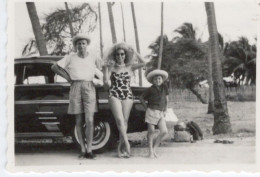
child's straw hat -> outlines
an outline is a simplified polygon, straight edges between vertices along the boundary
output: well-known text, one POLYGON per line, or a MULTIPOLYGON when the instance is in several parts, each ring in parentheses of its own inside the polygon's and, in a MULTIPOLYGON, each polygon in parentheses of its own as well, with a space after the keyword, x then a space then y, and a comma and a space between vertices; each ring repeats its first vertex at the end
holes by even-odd
POLYGON ((145 76, 147 77, 147 79, 150 83, 154 83, 152 81, 154 76, 160 75, 160 77, 161 75, 163 79, 163 83, 168 77, 168 73, 166 71, 158 69, 156 69, 154 70, 147 74, 149 75, 145 76))

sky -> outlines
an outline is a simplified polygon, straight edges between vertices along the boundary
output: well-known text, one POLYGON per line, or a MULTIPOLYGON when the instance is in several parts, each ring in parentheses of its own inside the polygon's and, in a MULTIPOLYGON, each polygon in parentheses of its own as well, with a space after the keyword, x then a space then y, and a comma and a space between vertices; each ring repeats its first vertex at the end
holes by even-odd
MULTIPOLYGON (((233 1, 219 1, 215 2, 215 10, 218 30, 223 36, 225 41, 237 40, 241 36, 245 36, 249 39, 250 43, 255 43, 255 39, 257 32, 257 20, 259 20, 259 16, 257 13, 257 2, 253 0, 243 1, 233 1)), ((175 1, 171 2, 164 2, 164 32, 168 37, 170 39, 177 35, 174 31, 185 22, 190 22, 197 30, 197 37, 200 37, 204 41, 208 40, 208 31, 205 7, 203 2, 187 1, 175 1)), ((148 46, 160 35, 161 13, 161 3, 156 1, 134 2, 141 52, 140 52, 143 57, 150 53, 148 46)), ((20 58, 23 48, 29 40, 34 37, 31 24, 25 2, 17 2, 15 5, 15 37, 16 41, 15 48, 15 56, 20 58)), ((126 42, 135 47, 135 40, 133 23, 130 2, 124 2, 122 3, 124 11, 126 35, 126 42)), ((112 45, 112 40, 107 9, 107 5, 105 2, 101 2, 102 27, 103 29, 104 51, 112 45)), ((65 8, 65 7, 63 2, 43 2, 37 2, 35 3, 41 23, 43 23, 45 14, 53 11, 57 8, 65 8)), ((113 12, 115 23, 117 38, 118 42, 123 41, 122 17, 121 12, 120 3, 117 1, 113 7, 113 12)), ((99 52, 99 27, 98 24, 95 31, 89 34, 92 40, 90 47, 90 49, 99 52)), ((69 2, 69 6, 70 8, 78 4, 69 2)), ((97 3, 92 2, 91 5, 97 7, 97 3)))

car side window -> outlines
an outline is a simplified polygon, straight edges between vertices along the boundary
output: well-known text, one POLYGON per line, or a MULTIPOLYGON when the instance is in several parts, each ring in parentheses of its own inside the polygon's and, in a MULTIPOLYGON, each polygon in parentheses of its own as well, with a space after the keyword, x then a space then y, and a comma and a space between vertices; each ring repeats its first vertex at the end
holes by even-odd
POLYGON ((51 64, 49 63, 22 63, 16 65, 15 68, 16 84, 18 85, 22 85, 41 84, 49 84, 54 83, 54 78, 55 74, 51 69, 51 64))
POLYGON ((41 75, 43 76, 30 76, 23 81, 24 86, 25 85, 36 84, 46 84, 46 80, 45 76, 41 75))

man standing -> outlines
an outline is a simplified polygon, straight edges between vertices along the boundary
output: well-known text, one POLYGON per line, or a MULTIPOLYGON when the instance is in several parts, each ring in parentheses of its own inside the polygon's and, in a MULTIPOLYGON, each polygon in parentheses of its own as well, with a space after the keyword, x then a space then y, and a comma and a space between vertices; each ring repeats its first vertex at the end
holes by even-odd
POLYGON ((74 48, 76 49, 76 53, 72 53, 66 56, 62 59, 52 66, 52 70, 56 73, 65 78, 71 85, 70 89, 68 114, 73 114, 76 118, 76 127, 79 140, 80 141, 81 151, 79 158, 85 158, 94 159, 95 155, 92 151, 93 129, 93 118, 95 110, 96 102, 96 93, 93 81, 98 60, 92 54, 88 52, 87 48, 91 41, 89 37, 83 34, 78 34, 72 40, 74 48), (85 135, 84 137, 83 131, 84 117, 85 115, 86 129, 85 135), (86 135, 87 142, 87 148, 85 147, 84 138, 86 135))

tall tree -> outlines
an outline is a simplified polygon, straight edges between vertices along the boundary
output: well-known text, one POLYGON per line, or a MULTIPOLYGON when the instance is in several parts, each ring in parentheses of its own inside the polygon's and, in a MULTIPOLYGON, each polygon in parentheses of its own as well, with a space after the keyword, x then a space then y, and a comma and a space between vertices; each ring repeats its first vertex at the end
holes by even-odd
POLYGON ((159 54, 159 58, 158 61, 159 59, 157 67, 159 70, 161 67, 162 58, 163 46, 163 2, 161 2, 161 36, 160 34, 161 38, 160 36, 160 43, 159 54))
POLYGON ((115 29, 114 20, 112 8, 112 3, 111 2, 107 2, 108 11, 109 15, 110 25, 112 37, 112 42, 115 43, 117 42, 116 32, 115 29))
POLYGON ((101 6, 99 1, 98 5, 99 19, 99 27, 100 31, 99 29, 100 33, 100 48, 101 58, 103 58, 103 45, 102 30, 102 25, 101 10, 101 6))
POLYGON ((126 42, 126 38, 125 27, 124 12, 122 2, 120 2, 121 9, 122 17, 123 28, 123 32, 124 42, 126 42))
MULTIPOLYGON (((163 37, 163 46, 162 61, 161 68, 165 70, 169 73, 170 88, 175 88, 182 89, 186 88, 190 90, 203 104, 207 103, 205 99, 202 97, 197 89, 198 83, 203 80, 207 79, 208 73, 208 66, 207 61, 205 56, 206 54, 204 47, 204 45, 200 45, 197 41, 193 40, 194 39, 183 38, 174 42, 171 40, 170 42, 165 34, 163 37)), ((146 69, 147 67, 146 74, 150 71, 158 66, 159 46, 161 36, 159 36, 154 43, 152 43, 149 47, 153 51, 149 56, 150 60, 147 64, 146 69)))
POLYGON ((245 37, 240 37, 238 41, 233 41, 227 44, 226 45, 224 52, 224 63, 223 61, 224 67, 224 74, 227 76, 234 74, 235 78, 239 80, 239 82, 245 81, 246 84, 249 84, 249 80, 251 84, 255 84, 256 76, 256 46, 254 45, 250 45, 248 39, 245 37))
MULTIPOLYGON (((204 43, 206 50, 207 48, 208 53, 207 58, 208 56, 208 72, 209 70, 208 79, 209 90, 208 107, 208 114, 213 113, 214 111, 214 94, 213 90, 212 73, 212 56, 211 51, 209 45, 209 41, 208 41, 204 43)), ((219 47, 221 51, 221 56, 223 56, 224 50, 224 41, 223 36, 219 33, 218 32, 219 47)))
MULTIPOLYGON (((138 32, 136 20, 135 13, 134 3, 132 2, 131 1, 131 6, 133 21, 135 34, 135 38, 136 44, 137 52, 140 53, 139 41, 138 32)), ((142 86, 142 69, 140 69, 138 70, 139 76, 139 86, 142 86)))
POLYGON ((37 47, 41 56, 44 55, 48 55, 46 44, 41 27, 38 16, 35 4, 34 2, 26 2, 27 9, 28 11, 32 26, 34 34, 36 41, 37 47))
POLYGON ((68 6, 67 2, 65 2, 66 12, 68 17, 68 21, 70 30, 71 37, 75 36, 74 35, 74 32, 72 24, 71 14, 68 6))
POLYGON ((210 40, 209 39, 210 44, 210 48, 212 59, 212 70, 213 72, 212 77, 213 81, 214 99, 214 124, 212 129, 214 134, 228 133, 232 132, 229 114, 228 113, 227 102, 226 102, 224 85, 223 80, 221 61, 221 54, 219 46, 218 32, 217 27, 215 15, 214 3, 212 2, 205 2, 205 7, 207 15, 208 28, 209 32, 210 40))
MULTIPOLYGON (((50 55, 64 55, 71 52, 72 48, 71 41, 71 37, 70 22, 69 17, 67 14, 67 10, 63 8, 61 9, 58 8, 45 15, 45 22, 42 26, 43 32, 44 32, 44 36, 47 42, 47 45, 50 55)), ((93 32, 96 26, 97 18, 97 14, 94 9, 90 4, 86 3, 81 4, 73 7, 69 9, 71 15, 71 19, 73 30, 74 35, 81 32, 88 33, 93 32)), ((27 56, 32 54, 32 52, 37 52, 37 49, 35 45, 35 39, 29 41, 27 45, 25 46, 22 54, 27 56)))
POLYGON ((214 111, 214 94, 213 89, 212 74, 212 58, 211 54, 212 56, 210 49, 210 47, 208 47, 208 57, 207 55, 208 59, 208 77, 209 93, 208 108, 208 114, 213 113, 214 111))

